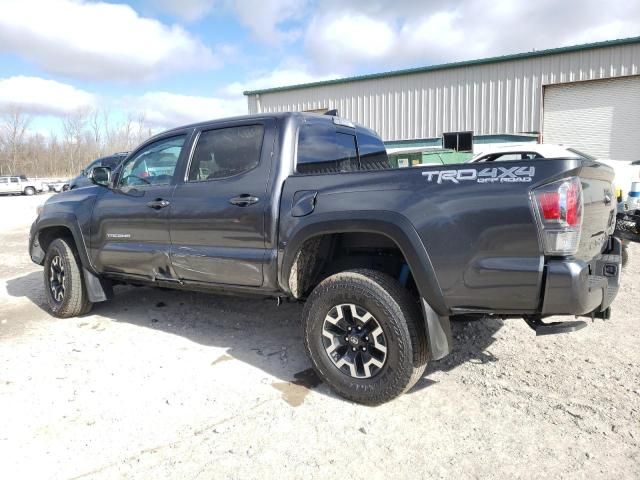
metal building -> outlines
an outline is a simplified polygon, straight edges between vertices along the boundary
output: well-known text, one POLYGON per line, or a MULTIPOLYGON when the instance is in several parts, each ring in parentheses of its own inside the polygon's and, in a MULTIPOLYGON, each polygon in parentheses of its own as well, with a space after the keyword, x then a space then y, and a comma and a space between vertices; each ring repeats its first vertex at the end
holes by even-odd
POLYGON ((624 39, 404 70, 298 85, 245 92, 248 98, 249 113, 289 111, 317 111, 337 109, 340 115, 370 127, 378 132, 389 146, 439 145, 443 132, 473 131, 475 143, 533 140, 582 146, 596 156, 624 160, 640 159, 640 136, 637 131, 640 124, 640 37, 624 39))

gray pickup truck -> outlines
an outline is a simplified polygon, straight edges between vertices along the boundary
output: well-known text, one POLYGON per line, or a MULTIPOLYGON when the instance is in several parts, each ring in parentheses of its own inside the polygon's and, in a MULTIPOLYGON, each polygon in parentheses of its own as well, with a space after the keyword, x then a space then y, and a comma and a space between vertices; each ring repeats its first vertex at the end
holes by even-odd
POLYGON ((302 321, 306 349, 317 374, 338 393, 360 403, 379 404, 402 394, 420 378, 429 359, 441 359, 453 349, 449 320, 454 316, 522 318, 539 334, 569 332, 585 326, 585 321, 545 322, 546 317, 561 315, 607 318, 618 288, 621 242, 614 237, 615 203, 612 189, 613 169, 586 159, 548 159, 439 167, 391 168, 383 143, 375 132, 338 117, 296 113, 281 113, 225 119, 178 128, 153 137, 132 152, 114 175, 104 166, 92 170, 94 186, 62 193, 46 201, 31 229, 29 248, 32 260, 44 267, 44 284, 51 313, 62 318, 88 313, 93 303, 110 299, 113 284, 122 283, 192 290, 287 297, 305 302, 302 321))

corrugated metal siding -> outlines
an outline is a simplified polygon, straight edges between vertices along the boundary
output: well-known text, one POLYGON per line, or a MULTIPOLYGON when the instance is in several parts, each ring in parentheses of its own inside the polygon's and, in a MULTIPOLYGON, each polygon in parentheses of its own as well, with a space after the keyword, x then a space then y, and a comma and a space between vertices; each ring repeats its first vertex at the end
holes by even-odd
POLYGON ((576 146, 599 158, 622 160, 640 160, 640 137, 638 130, 640 123, 640 76, 546 86, 544 94, 544 121, 543 134, 545 143, 556 143, 576 146))
POLYGON ((472 130, 476 135, 509 134, 541 131, 542 85, 639 74, 640 43, 551 55, 534 58, 396 76, 252 95, 248 96, 249 113, 313 110, 323 108, 338 109, 340 115, 373 128, 385 141, 440 137, 443 132, 472 130))

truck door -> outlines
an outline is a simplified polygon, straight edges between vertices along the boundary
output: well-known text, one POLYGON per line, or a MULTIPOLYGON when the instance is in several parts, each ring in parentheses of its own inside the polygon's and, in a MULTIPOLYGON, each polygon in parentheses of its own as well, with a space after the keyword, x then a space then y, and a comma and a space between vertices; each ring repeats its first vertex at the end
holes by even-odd
POLYGON ((9 193, 9 178, 7 177, 3 177, 1 178, 0 179, 0 194, 5 194, 9 193))
POLYGON ((90 247, 93 264, 101 272, 153 280, 170 275, 170 242, 168 221, 172 194, 175 187, 175 173, 190 131, 172 134, 144 145, 127 160, 114 182, 113 188, 104 190, 97 198, 92 214, 90 247))
POLYGON ((19 177, 10 177, 9 182, 9 192, 12 193, 22 193, 22 188, 21 184, 20 179, 19 177))
POLYGON ((173 196, 170 220, 170 235, 172 240, 171 257, 173 268, 179 279, 196 282, 250 286, 261 286, 263 281, 263 266, 267 259, 265 244, 265 212, 270 206, 271 194, 267 187, 272 166, 272 153, 274 141, 274 121, 269 119, 229 123, 199 132, 183 182, 178 184, 173 196))

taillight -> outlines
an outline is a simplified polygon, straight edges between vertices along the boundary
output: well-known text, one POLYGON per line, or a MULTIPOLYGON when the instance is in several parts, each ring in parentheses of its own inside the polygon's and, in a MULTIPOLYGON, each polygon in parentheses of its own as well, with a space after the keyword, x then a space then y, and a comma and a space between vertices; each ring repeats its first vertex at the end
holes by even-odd
POLYGON ((548 255, 572 255, 576 253, 579 245, 582 222, 583 201, 581 184, 578 177, 572 177, 539 187, 533 191, 537 219, 543 241, 544 253, 548 255))

